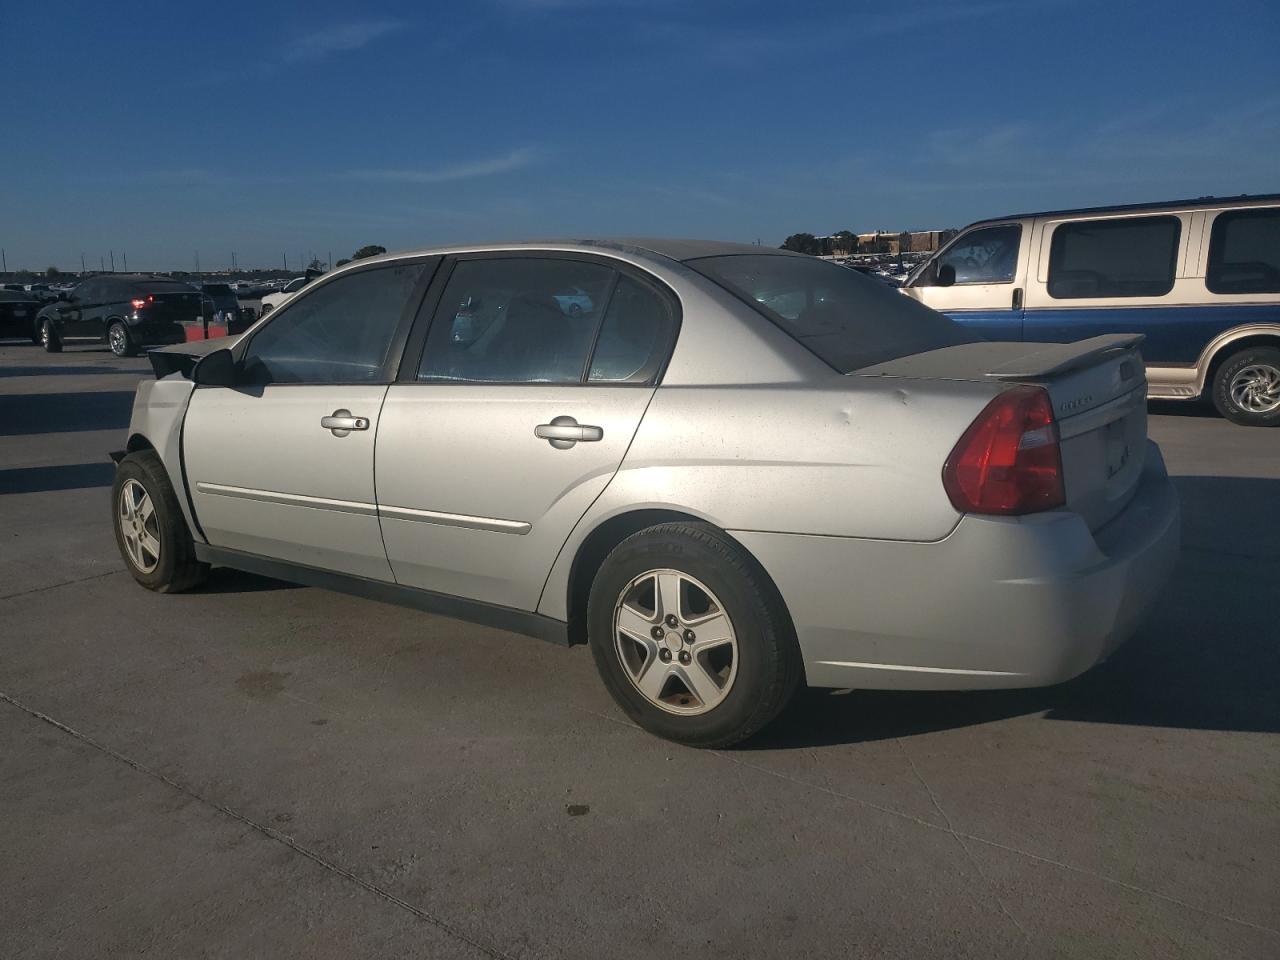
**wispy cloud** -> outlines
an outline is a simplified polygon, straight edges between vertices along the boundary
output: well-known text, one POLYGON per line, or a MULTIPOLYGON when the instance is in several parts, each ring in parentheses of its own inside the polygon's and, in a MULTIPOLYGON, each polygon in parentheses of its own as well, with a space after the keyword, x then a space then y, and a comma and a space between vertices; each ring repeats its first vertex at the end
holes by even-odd
POLYGON ((298 62, 321 59, 333 54, 358 50, 372 42, 405 26, 401 21, 389 19, 370 19, 331 24, 294 37, 285 44, 282 57, 289 62, 298 62))
POLYGON ((410 168, 364 169, 348 171, 343 178, 369 181, 426 184, 465 180, 508 172, 525 167, 537 161, 541 156, 541 152, 537 147, 525 146, 510 150, 505 153, 462 163, 432 168, 410 168))

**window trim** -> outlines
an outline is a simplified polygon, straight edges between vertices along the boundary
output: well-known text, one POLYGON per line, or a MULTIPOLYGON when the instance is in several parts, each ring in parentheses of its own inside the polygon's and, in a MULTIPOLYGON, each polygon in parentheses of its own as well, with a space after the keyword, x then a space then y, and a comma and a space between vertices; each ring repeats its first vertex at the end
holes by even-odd
POLYGON ((1043 289, 1050 299, 1063 301, 1098 300, 1133 300, 1156 299, 1168 296, 1177 284, 1179 261, 1184 234, 1182 217, 1175 213, 1117 217, 1100 217, 1065 220, 1056 224, 1049 239, 1049 252, 1043 289), (1126 294, 1107 293, 1080 297, 1064 297, 1055 295, 1052 288, 1055 264, 1060 254, 1062 239, 1065 230, 1084 224, 1099 224, 1132 223, 1137 221, 1152 222, 1158 221, 1171 222, 1175 225, 1172 251, 1169 261, 1168 286, 1158 293, 1126 294))
POLYGON ((618 258, 576 251, 519 248, 511 250, 491 250, 446 255, 444 264, 437 269, 435 278, 420 306, 394 382, 425 387, 439 386, 557 388, 572 387, 603 388, 652 388, 661 384, 677 344, 683 320, 681 301, 673 289, 659 278, 645 270, 618 258), (418 376, 429 335, 445 290, 457 264, 466 261, 515 259, 566 260, 596 264, 615 271, 578 382, 564 382, 472 380, 419 380, 418 376), (600 332, 620 276, 624 274, 650 289, 666 306, 671 325, 661 359, 652 377, 644 381, 608 381, 588 379, 600 332))
POLYGON ((1023 224, 1021 221, 983 223, 959 234, 930 259, 919 275, 911 280, 908 285, 913 288, 917 286, 915 281, 923 278, 928 271, 936 282, 937 268, 941 265, 943 257, 967 237, 986 230, 1012 227, 1017 230, 1017 246, 1015 256, 1013 273, 1008 280, 991 280, 957 281, 947 287, 941 287, 935 282, 927 285, 920 284, 920 288, 931 287, 942 289, 950 289, 958 287, 1009 285, 1016 284, 1018 275, 1018 266, 1022 256, 1023 224))
POLYGON ((288 310, 328 284, 340 279, 375 270, 422 263, 428 265, 406 299, 389 348, 385 374, 376 380, 341 381, 296 381, 262 384, 240 384, 231 389, 278 387, 333 386, 385 386, 395 382, 399 366, 403 361, 404 351, 410 336, 413 321, 417 314, 423 298, 439 274, 446 256, 436 253, 405 256, 364 264, 356 268, 332 272, 314 281, 271 313, 270 317, 250 330, 232 349, 237 366, 243 363, 255 338, 288 310), (436 261, 434 268, 429 267, 432 260, 436 261))
POLYGON ((1242 291, 1217 289, 1210 280, 1215 266, 1220 269, 1223 265, 1220 259, 1214 256, 1223 254, 1226 228, 1231 224, 1229 218, 1244 216, 1246 220, 1252 215, 1269 214, 1280 220, 1280 206, 1258 206, 1256 207, 1239 207, 1220 210, 1214 216, 1209 228, 1209 242, 1205 260, 1204 279, 1205 287, 1208 292, 1218 296, 1243 296, 1247 297, 1272 296, 1280 292, 1280 288, 1263 291, 1242 291))

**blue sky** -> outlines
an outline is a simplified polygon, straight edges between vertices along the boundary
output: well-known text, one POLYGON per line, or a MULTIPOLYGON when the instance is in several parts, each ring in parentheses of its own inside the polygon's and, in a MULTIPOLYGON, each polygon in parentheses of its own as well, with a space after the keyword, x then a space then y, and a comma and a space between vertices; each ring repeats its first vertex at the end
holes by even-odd
POLYGON ((225 266, 233 249, 242 265, 297 264, 300 254, 343 256, 367 242, 398 249, 443 242, 589 234, 702 236, 777 244, 790 232, 944 227, 1016 210, 1280 189, 1280 6, 1272 1, 1125 3, 1097 0, 919 0, 909 3, 682 0, 460 0, 454 3, 121 3, 0 0, 5 46, 0 63, 0 110, 9 117, 0 155, 0 237, 10 268, 72 267, 126 249, 131 268, 163 269, 225 266))

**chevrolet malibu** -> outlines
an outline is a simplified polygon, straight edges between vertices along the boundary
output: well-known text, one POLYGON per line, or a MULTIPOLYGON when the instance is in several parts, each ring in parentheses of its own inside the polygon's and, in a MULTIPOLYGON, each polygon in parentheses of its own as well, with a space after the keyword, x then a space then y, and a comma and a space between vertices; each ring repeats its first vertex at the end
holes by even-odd
POLYGON ((625 714, 652 733, 689 744, 719 748, 747 738, 775 718, 799 686, 914 690, 1001 688, 1057 684, 1091 667, 1133 632, 1165 581, 1178 552, 1179 508, 1158 448, 1147 439, 1144 372, 1136 335, 1110 335, 1071 344, 989 343, 870 277, 802 255, 719 242, 630 239, 444 249, 365 260, 316 281, 237 338, 152 351, 156 379, 140 384, 113 489, 113 524, 125 564, 142 587, 165 593, 193 588, 214 564, 412 606, 590 649, 604 683, 625 714), (581 289, 571 310, 560 294, 581 289))

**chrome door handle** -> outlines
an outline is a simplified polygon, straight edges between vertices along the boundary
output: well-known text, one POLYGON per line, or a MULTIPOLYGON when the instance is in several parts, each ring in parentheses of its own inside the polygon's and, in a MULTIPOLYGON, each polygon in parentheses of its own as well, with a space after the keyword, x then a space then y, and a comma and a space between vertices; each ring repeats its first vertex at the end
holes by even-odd
POLYGON ((320 421, 322 428, 330 430, 337 437, 345 437, 352 431, 361 431, 369 429, 369 422, 368 418, 353 416, 348 409, 339 409, 334 411, 332 415, 322 417, 320 421))
POLYGON ((550 423, 537 425, 534 432, 536 437, 548 440, 552 447, 558 449, 569 449, 579 441, 590 442, 603 440, 603 431, 601 427, 590 425, 579 425, 574 417, 568 416, 560 416, 553 419, 550 423))

